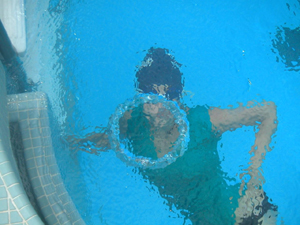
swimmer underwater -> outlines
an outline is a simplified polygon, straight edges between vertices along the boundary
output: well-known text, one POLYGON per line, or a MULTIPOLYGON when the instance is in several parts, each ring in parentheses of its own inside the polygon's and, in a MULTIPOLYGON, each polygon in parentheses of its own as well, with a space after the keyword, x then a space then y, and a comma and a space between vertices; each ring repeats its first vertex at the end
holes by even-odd
MULTIPOLYGON (((204 225, 208 224, 217 225, 242 224, 240 225, 275 224, 278 213, 277 207, 269 202, 266 194, 263 189, 264 178, 260 171, 261 166, 267 152, 271 151, 270 145, 272 136, 276 131, 278 125, 276 111, 276 105, 270 101, 264 101, 260 103, 255 101, 249 101, 246 106, 241 105, 233 109, 222 109, 215 107, 198 106, 189 108, 181 103, 183 89, 182 74, 179 69, 181 66, 167 50, 162 48, 150 48, 136 74, 136 87, 139 93, 152 94, 164 96, 168 100, 175 101, 186 112, 189 123, 189 130, 190 138, 186 152, 174 162, 164 168, 154 169, 140 169, 139 172, 154 185, 158 188, 161 196, 168 201, 170 209, 175 206, 185 218, 190 220, 195 225, 204 225), (246 184, 242 179, 242 184, 228 185, 224 179, 224 173, 221 169, 217 148, 217 142, 221 139, 221 135, 227 131, 232 131, 243 126, 254 126, 259 129, 255 134, 255 142, 250 151, 251 156, 249 166, 241 176, 249 175, 250 179, 246 184)), ((161 158, 170 151, 179 134, 174 119, 161 104, 145 104, 130 111, 126 111, 120 121, 120 138, 130 139, 134 154, 155 158, 161 158), (144 131, 147 127, 151 130, 146 136, 144 131)), ((99 151, 106 151, 111 149, 106 127, 99 132, 93 132, 82 138, 72 136, 72 146, 87 146, 87 143, 93 143, 95 148, 80 148, 88 153, 99 154, 99 151)))

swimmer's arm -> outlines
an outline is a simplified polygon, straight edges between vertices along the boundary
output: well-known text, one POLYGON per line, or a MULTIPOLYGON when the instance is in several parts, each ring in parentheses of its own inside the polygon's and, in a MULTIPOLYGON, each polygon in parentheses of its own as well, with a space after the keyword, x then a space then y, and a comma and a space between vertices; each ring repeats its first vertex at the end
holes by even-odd
POLYGON ((240 106, 234 109, 222 109, 215 107, 211 107, 209 110, 210 120, 212 124, 212 131, 218 134, 221 134, 227 131, 232 131, 243 126, 258 126, 258 128, 264 127, 268 126, 269 130, 264 132, 269 134, 273 133, 273 130, 276 129, 277 125, 276 107, 274 102, 268 101, 263 101, 262 103, 254 102, 248 102, 247 106, 240 106))
POLYGON ((69 143, 70 149, 72 149, 76 151, 80 150, 83 151, 93 154, 99 155, 100 152, 104 152, 109 150, 111 148, 108 136, 106 132, 106 128, 102 128, 100 131, 94 132, 89 133, 83 137, 75 136, 77 135, 72 135, 67 137, 67 142, 69 143))
POLYGON ((120 133, 120 137, 121 139, 128 138, 127 135, 128 124, 128 120, 132 118, 131 117, 132 110, 128 110, 130 111, 126 111, 122 117, 121 117, 119 121, 120 133))
POLYGON ((258 130, 255 134, 255 142, 249 153, 254 155, 250 159, 249 166, 245 171, 245 173, 240 176, 241 179, 246 174, 250 175, 250 179, 247 183, 247 189, 245 195, 241 195, 244 188, 245 183, 243 179, 239 192, 241 197, 238 199, 239 205, 235 212, 236 218, 236 224, 240 224, 241 221, 252 214, 259 214, 257 206, 261 206, 265 196, 262 185, 266 182, 260 170, 263 161, 267 152, 271 150, 270 146, 272 136, 276 131, 278 123, 276 105, 272 101, 259 103, 249 102, 247 106, 245 107, 241 105, 235 109, 227 109, 211 108, 209 111, 211 121, 213 125, 213 131, 217 133, 221 134, 228 130, 232 131, 244 125, 247 126, 257 126, 258 130))
POLYGON ((210 108, 209 113, 213 131, 217 134, 221 134, 227 131, 232 131, 243 126, 255 126, 258 130, 255 134, 255 142, 251 149, 250 154, 254 153, 250 160, 251 160, 251 165, 249 171, 252 170, 249 174, 254 173, 259 173, 258 169, 261 165, 267 151, 271 151, 270 145, 272 138, 272 136, 276 131, 278 123, 277 118, 277 114, 276 105, 272 102, 263 101, 262 103, 254 102, 248 102, 247 106, 240 105, 239 107, 234 109, 230 109, 210 108))
MULTIPOLYGON (((103 127, 99 129, 96 129, 99 131, 89 133, 83 137, 75 136, 77 135, 72 135, 67 137, 67 141, 70 145, 71 149, 84 151, 93 154, 99 155, 100 152, 104 152, 109 150, 111 147, 109 140, 109 138, 107 132, 107 128, 103 127)), ((120 134, 121 138, 125 138, 128 125, 127 121, 131 118, 131 111, 126 111, 123 116, 124 117, 121 117, 119 122, 120 130, 120 134)))

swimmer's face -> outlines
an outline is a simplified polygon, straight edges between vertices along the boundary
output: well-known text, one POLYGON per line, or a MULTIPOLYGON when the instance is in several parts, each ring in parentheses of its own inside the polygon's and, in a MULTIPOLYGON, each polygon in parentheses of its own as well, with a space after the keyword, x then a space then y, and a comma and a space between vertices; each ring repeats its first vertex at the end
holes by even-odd
POLYGON ((174 115, 161 103, 145 103, 143 106, 143 110, 145 117, 149 120, 151 128, 151 135, 153 135, 153 140, 157 157, 160 158, 169 152, 170 152, 173 146, 179 135, 178 131, 178 127, 174 119, 174 115))
POLYGON ((159 111, 159 109, 163 107, 162 104, 162 103, 153 104, 151 103, 147 103, 143 105, 143 110, 145 114, 154 117, 152 116, 156 116, 159 111))
MULTIPOLYGON (((153 84, 152 89, 156 91, 155 92, 159 95, 166 97, 166 95, 170 87, 168 84, 161 85, 153 84)), ((175 102, 180 103, 180 99, 178 98, 173 98, 175 99, 170 99, 168 100, 177 101, 175 102)))
POLYGON ((173 124, 174 122, 174 118, 171 112, 162 105, 162 103, 158 103, 154 104, 150 103, 147 103, 143 105, 143 111, 145 115, 145 117, 149 120, 151 125, 153 129, 159 129, 165 126, 166 124, 171 123, 173 124))
POLYGON ((153 88, 157 93, 157 94, 165 96, 168 90, 169 86, 167 84, 163 85, 158 85, 154 84, 153 87, 153 88))

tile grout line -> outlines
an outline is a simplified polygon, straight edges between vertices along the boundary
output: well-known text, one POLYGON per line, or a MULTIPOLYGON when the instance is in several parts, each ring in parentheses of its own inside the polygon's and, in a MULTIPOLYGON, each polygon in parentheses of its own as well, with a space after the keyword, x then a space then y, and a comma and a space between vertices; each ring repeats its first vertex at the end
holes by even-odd
MULTIPOLYGON (((12 197, 9 191, 8 190, 6 183, 5 184, 4 179, 1 173, 0 176, 0 177, 2 181, 3 182, 6 189, 6 191, 8 196, 7 200, 8 198, 8 202, 10 200, 12 204, 16 209, 16 210, 19 214, 21 218, 23 221, 24 223, 24 220, 26 224, 27 223, 25 219, 16 205, 12 199, 12 197)), ((8 203, 8 207, 9 209, 9 205, 8 203)))

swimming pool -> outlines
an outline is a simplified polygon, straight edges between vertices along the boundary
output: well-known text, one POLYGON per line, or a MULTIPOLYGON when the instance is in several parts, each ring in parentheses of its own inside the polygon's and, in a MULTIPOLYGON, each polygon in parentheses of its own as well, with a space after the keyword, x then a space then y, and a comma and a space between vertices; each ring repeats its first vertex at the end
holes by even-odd
MULTIPOLYGON (((170 49, 178 62, 184 65, 181 69, 184 75, 186 96, 183 101, 189 106, 199 105, 220 106, 227 109, 231 105, 236 108, 239 102, 244 104, 251 100, 263 101, 263 99, 273 101, 277 106, 279 126, 272 143, 274 150, 267 153, 262 169, 266 181, 264 188, 274 204, 278 205, 278 225, 283 220, 285 224, 295 224, 300 219, 297 206, 300 202, 299 189, 300 169, 297 142, 299 135, 296 128, 300 126, 300 120, 297 116, 299 96, 299 29, 299 1, 233 1, 229 2, 219 1, 125 1, 75 1, 40 1, 30 0, 25 3, 28 28, 28 50, 23 59, 28 76, 37 84, 37 89, 48 94, 52 108, 55 133, 54 138, 57 159, 68 190, 82 216, 88 224, 140 224, 143 220, 145 224, 184 224, 184 216, 175 208, 171 211, 155 186, 146 181, 134 168, 128 167, 111 152, 104 153, 99 156, 91 155, 81 151, 76 152, 68 150, 68 144, 60 141, 67 134, 83 135, 94 130, 96 126, 106 126, 109 118, 117 106, 135 94, 134 83, 136 66, 141 62, 145 55, 143 51, 155 46, 170 49)), ((248 165, 250 156, 248 153, 254 141, 254 132, 252 127, 248 128, 244 127, 233 132, 226 132, 217 146, 222 168, 232 179, 231 184, 240 182, 239 176, 248 165)))

